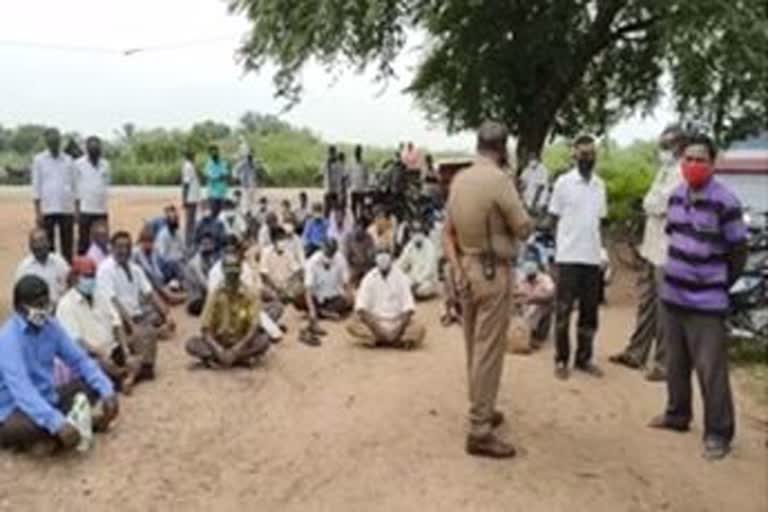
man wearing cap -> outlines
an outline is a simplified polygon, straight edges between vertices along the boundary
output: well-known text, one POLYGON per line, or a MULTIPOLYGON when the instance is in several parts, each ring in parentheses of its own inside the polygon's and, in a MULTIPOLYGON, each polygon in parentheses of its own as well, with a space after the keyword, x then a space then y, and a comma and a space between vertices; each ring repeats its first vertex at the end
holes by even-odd
POLYGON ((222 257, 222 266, 225 277, 224 286, 210 291, 202 315, 200 336, 193 337, 186 343, 186 350, 193 357, 197 358, 206 366, 219 366, 225 368, 241 365, 250 366, 270 348, 270 339, 259 326, 260 306, 259 298, 246 286, 242 283, 240 274, 242 262, 237 252, 229 251, 222 257))
POLYGON ((78 345, 97 361, 116 386, 124 392, 129 393, 134 383, 141 378, 143 372, 153 371, 156 355, 156 345, 150 337, 145 339, 134 336, 126 336, 119 322, 114 322, 109 313, 108 305, 95 297, 96 277, 96 264, 86 257, 78 257, 73 260, 72 273, 73 285, 61 299, 56 311, 56 316, 64 329, 78 345))
POLYGON ((507 146, 508 130, 503 124, 485 121, 478 131, 477 144, 477 156, 473 165, 459 173, 452 182, 448 204, 444 241, 445 255, 456 277, 462 304, 464 332, 466 343, 470 406, 469 414, 470 430, 466 443, 466 450, 469 455, 497 458, 510 458, 516 455, 515 448, 498 437, 493 430, 503 422, 503 415, 495 409, 506 349, 510 317, 513 276, 512 261, 516 257, 518 242, 527 238, 531 229, 531 222, 513 184, 502 170, 508 162, 507 146))
POLYGON ((0 447, 23 450, 32 449, 39 453, 48 453, 57 449, 72 449, 80 442, 80 433, 66 417, 78 393, 85 393, 92 402, 101 401, 102 416, 94 419, 94 426, 97 431, 106 430, 118 414, 118 400, 111 382, 96 362, 85 353, 50 314, 52 307, 47 284, 37 276, 28 275, 21 278, 14 288, 13 296, 14 312, 0 329, 0 447), (78 379, 57 389, 54 383, 54 358, 59 358, 79 375, 78 379))
POLYGON ((411 283, 407 276, 392 262, 392 254, 386 249, 378 249, 376 256, 376 267, 365 276, 357 293, 355 305, 356 317, 347 325, 347 330, 357 343, 370 347, 386 347, 412 349, 421 345, 426 334, 426 328, 414 320, 415 306, 414 297, 411 291, 411 283))

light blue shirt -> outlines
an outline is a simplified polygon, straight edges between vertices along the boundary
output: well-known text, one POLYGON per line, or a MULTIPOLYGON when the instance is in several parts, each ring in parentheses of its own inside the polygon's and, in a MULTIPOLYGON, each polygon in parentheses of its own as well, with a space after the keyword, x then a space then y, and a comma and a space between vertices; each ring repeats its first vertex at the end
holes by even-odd
POLYGON ((51 319, 38 331, 33 330, 20 315, 14 314, 0 329, 0 423, 4 422, 16 409, 27 415, 37 425, 52 434, 59 432, 66 421, 64 414, 56 408, 59 398, 54 382, 54 357, 58 357, 76 373, 103 398, 114 396, 114 388, 109 378, 103 373, 98 364, 76 345, 56 320, 51 319))
POLYGON ((213 161, 213 160, 209 158, 206 169, 206 173, 208 180, 209 198, 214 199, 226 199, 229 185, 229 170, 225 161, 220 159, 218 163, 213 161))

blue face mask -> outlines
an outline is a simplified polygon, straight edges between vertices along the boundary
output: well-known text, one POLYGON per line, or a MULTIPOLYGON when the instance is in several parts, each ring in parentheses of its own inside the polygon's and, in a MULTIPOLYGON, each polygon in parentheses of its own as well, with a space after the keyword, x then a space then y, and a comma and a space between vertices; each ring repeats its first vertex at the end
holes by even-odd
POLYGON ((80 292, 86 296, 91 297, 94 291, 96 283, 95 278, 89 277, 81 277, 78 282, 77 288, 80 292))

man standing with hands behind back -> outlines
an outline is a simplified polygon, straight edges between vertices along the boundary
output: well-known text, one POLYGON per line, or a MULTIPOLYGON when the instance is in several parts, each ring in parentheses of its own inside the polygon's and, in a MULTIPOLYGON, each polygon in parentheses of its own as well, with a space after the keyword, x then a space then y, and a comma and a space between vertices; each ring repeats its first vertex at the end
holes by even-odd
POLYGON ((594 174, 596 155, 595 139, 589 135, 581 135, 576 138, 572 151, 577 167, 560 177, 555 184, 548 211, 556 224, 556 260, 558 271, 556 309, 556 339, 555 376, 563 381, 569 377, 570 343, 570 318, 575 302, 579 303, 579 315, 577 329, 577 349, 575 359, 575 369, 596 377, 602 377, 602 370, 592 362, 594 338, 598 327, 598 313, 601 283, 601 222, 607 215, 606 193, 603 181, 594 174))
POLYGON ((76 173, 74 164, 69 156, 61 152, 61 137, 59 131, 54 128, 50 128, 45 131, 45 141, 47 150, 37 155, 33 161, 31 177, 36 219, 37 225, 45 230, 52 248, 56 247, 55 231, 58 226, 60 241, 60 252, 68 262, 72 262, 74 238, 76 188, 76 173))
POLYGON ((451 186, 444 237, 445 255, 457 278, 463 309, 464 331, 467 353, 470 407, 470 430, 466 444, 466 452, 471 455, 495 458, 510 458, 516 456, 516 449, 497 437, 493 430, 505 421, 503 416, 495 407, 505 357, 507 332, 510 318, 513 269, 512 262, 516 257, 518 241, 527 238, 531 229, 531 222, 513 184, 502 170, 508 159, 507 146, 508 130, 503 124, 487 121, 479 128, 477 142, 478 155, 473 165, 456 176, 451 186))

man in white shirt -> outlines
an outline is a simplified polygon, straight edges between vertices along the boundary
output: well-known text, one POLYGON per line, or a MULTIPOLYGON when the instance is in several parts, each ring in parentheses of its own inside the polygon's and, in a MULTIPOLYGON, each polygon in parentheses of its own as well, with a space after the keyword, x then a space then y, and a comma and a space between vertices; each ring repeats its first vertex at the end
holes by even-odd
POLYGON ((255 206, 260 178, 263 173, 260 162, 255 159, 250 148, 242 161, 238 163, 235 169, 235 175, 238 179, 243 189, 243 210, 249 214, 255 206))
POLYGON ((529 161, 520 178, 524 203, 529 211, 535 214, 543 211, 546 207, 548 199, 549 173, 537 154, 533 153, 529 157, 529 161))
POLYGON ((277 228, 273 233, 274 243, 262 250, 260 260, 260 270, 262 281, 266 287, 270 289, 284 304, 296 300, 297 294, 303 293, 303 264, 290 249, 290 241, 285 231, 281 228, 277 228))
POLYGON ((125 393, 130 393, 132 386, 142 375, 142 368, 153 369, 156 355, 156 343, 136 337, 125 337, 120 322, 115 323, 109 312, 109 306, 95 297, 96 275, 96 264, 86 257, 78 257, 73 260, 72 270, 75 281, 72 286, 61 299, 56 310, 56 315, 63 328, 78 345, 97 361, 116 386, 125 393))
POLYGON ((44 280, 48 286, 51 303, 55 305, 67 289, 67 280, 70 270, 70 266, 60 255, 51 252, 48 237, 43 229, 33 229, 29 237, 29 247, 31 254, 25 257, 17 267, 14 281, 17 282, 26 275, 34 275, 44 280))
POLYGON ((109 241, 109 229, 106 221, 96 221, 91 228, 90 238, 91 243, 85 255, 95 263, 97 267, 106 259, 110 252, 109 241))
POLYGON ((60 241, 60 252, 68 262, 72 260, 73 250, 77 192, 76 185, 76 172, 74 164, 69 156, 61 152, 61 138, 58 130, 51 128, 45 131, 45 139, 47 150, 35 156, 32 166, 31 178, 36 220, 37 225, 45 230, 52 248, 56 247, 56 231, 58 227, 60 241))
POLYGON ((78 255, 85 254, 89 247, 91 230, 94 223, 98 221, 108 221, 108 189, 111 182, 109 162, 102 155, 102 143, 98 137, 92 136, 86 140, 86 154, 76 161, 75 165, 76 173, 76 188, 79 205, 78 255))
POLYGON ((573 149, 576 168, 560 177, 555 184, 549 207, 549 212, 557 226, 556 241, 556 261, 558 269, 556 320, 556 377, 563 380, 569 378, 570 344, 570 318, 575 303, 579 302, 579 315, 577 329, 577 348, 574 368, 594 377, 602 377, 602 371, 593 361, 593 342, 598 328, 601 252, 601 223, 607 214, 606 190, 603 181, 594 174, 596 153, 595 138, 586 134, 576 138, 573 149))
POLYGON ((428 300, 436 296, 438 283, 438 262, 435 248, 432 242, 427 236, 423 225, 418 222, 413 222, 411 229, 412 234, 411 239, 405 247, 398 261, 398 266, 410 280, 414 296, 418 300, 428 300))
POLYGON ((160 296, 155 292, 149 280, 139 266, 132 261, 132 240, 129 233, 122 231, 113 235, 111 243, 113 252, 98 268, 96 276, 96 298, 109 305, 113 323, 120 323, 128 335, 157 339, 170 337, 175 330, 175 325, 167 307, 160 296))
POLYGON ((195 165, 195 154, 190 148, 184 152, 184 160, 182 166, 182 202, 185 212, 185 239, 191 247, 194 243, 194 234, 198 205, 202 199, 201 194, 201 188, 199 175, 195 165))
MULTIPOLYGON (((309 328, 307 332, 314 335, 324 335, 325 331, 320 328, 317 323, 319 319, 339 320, 343 318, 351 311, 353 295, 350 284, 350 278, 348 266, 343 256, 338 250, 338 246, 335 240, 327 240, 324 244, 323 248, 307 260, 304 279, 305 292, 303 301, 298 301, 295 305, 298 309, 309 311, 309 328)), ((301 341, 314 345, 318 343, 310 337, 300 337, 301 341)))
POLYGON ((666 353, 660 318, 663 305, 658 296, 658 290, 663 281, 663 267, 666 261, 667 251, 667 236, 665 232, 666 216, 669 200, 673 192, 683 181, 680 166, 680 159, 683 150, 685 137, 682 128, 678 125, 669 125, 662 133, 659 140, 660 148, 659 154, 660 166, 653 183, 644 199, 643 206, 646 217, 644 236, 640 251, 647 263, 639 278, 640 301, 638 305, 636 325, 626 349, 608 359, 612 362, 634 369, 647 368, 646 378, 651 381, 663 381, 666 373, 666 353), (653 348, 653 362, 649 360, 653 348))
POLYGON ((378 250, 376 257, 376 267, 365 276, 358 291, 355 304, 356 317, 346 328, 355 341, 369 347, 387 346, 397 348, 412 349, 422 344, 427 330, 413 319, 415 308, 414 300, 409 279, 398 267, 392 265, 392 255, 386 250, 378 250))

